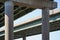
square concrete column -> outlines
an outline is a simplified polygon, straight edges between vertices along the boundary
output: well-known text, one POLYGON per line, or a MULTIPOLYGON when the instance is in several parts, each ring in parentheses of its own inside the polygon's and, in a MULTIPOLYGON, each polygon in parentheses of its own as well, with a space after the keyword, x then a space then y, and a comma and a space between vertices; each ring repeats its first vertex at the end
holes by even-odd
POLYGON ((5 40, 14 40, 13 27, 13 14, 14 12, 13 11, 14 5, 12 1, 6 1, 5 4, 5 40))
POLYGON ((42 11, 42 40, 49 40, 49 8, 43 8, 42 11))
POLYGON ((26 40, 26 36, 23 36, 23 40, 26 40))

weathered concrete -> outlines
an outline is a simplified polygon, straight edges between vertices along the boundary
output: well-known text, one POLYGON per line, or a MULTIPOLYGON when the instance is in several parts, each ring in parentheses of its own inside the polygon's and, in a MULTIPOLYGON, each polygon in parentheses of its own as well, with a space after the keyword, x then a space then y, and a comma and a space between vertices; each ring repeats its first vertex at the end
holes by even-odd
POLYGON ((45 8, 43 9, 42 10, 42 40, 49 40, 49 8, 45 8))
POLYGON ((13 30, 13 9, 14 5, 12 1, 6 1, 5 4, 5 40, 13 40, 14 39, 13 30))

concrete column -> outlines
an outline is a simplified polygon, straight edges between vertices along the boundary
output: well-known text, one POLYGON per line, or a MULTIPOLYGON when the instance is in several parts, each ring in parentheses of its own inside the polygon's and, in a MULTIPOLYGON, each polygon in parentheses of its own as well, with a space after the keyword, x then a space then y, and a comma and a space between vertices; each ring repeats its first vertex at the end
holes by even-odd
POLYGON ((49 8, 45 8, 43 9, 42 10, 42 40, 49 40, 49 8))
POLYGON ((13 29, 13 8, 14 6, 12 1, 6 1, 5 4, 5 40, 14 40, 13 29))
POLYGON ((23 36, 23 40, 26 40, 26 36, 23 36))

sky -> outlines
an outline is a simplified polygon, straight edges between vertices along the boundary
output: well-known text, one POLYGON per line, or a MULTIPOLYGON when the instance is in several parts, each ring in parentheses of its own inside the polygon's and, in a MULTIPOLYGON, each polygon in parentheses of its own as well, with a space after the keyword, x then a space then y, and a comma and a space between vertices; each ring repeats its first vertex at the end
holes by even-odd
MULTIPOLYGON (((51 32, 50 33, 50 40, 60 40, 60 30, 57 31, 51 32)), ((33 13, 29 13, 28 16, 25 16, 28 20, 29 16, 28 18, 29 15, 31 18, 37 16, 37 15, 42 15, 41 12, 41 10, 39 9, 35 9, 37 10, 33 11, 33 13), (40 14, 39 13, 40 11, 40 14)), ((40 35, 37 35, 26 37, 26 40, 42 40, 42 34, 38 34, 40 35)), ((58 9, 60 9, 60 0, 55 0, 58 4, 57 10, 58 9)), ((15 39, 18 40, 22 40, 22 38, 18 38, 20 39, 15 39)), ((24 17, 24 19, 25 19, 25 18, 24 17)), ((19 19, 18 18, 18 20, 19 20, 19 19)), ((23 20, 23 19, 22 18, 22 20, 23 20)))
MULTIPOLYGON (((35 10, 32 12, 31 12, 28 14, 22 17, 17 19, 17 20, 14 21, 14 25, 17 25, 19 21, 19 23, 20 23, 28 19, 29 19, 33 18, 37 16, 41 16, 42 14, 42 13, 41 9, 37 9, 35 10)), ((60 38, 60 29, 59 31, 51 32, 50 33, 50 40, 59 40, 60 38)), ((27 40, 42 40, 42 34, 37 35, 28 37, 27 36, 27 40)), ((55 9, 60 9, 60 0, 56 0, 54 1, 58 2, 58 7, 55 9)), ((18 38, 20 39, 15 39, 18 40, 22 40, 22 38, 18 38)), ((0 30, 5 28, 4 27, 4 26, 0 29, 0 30)))

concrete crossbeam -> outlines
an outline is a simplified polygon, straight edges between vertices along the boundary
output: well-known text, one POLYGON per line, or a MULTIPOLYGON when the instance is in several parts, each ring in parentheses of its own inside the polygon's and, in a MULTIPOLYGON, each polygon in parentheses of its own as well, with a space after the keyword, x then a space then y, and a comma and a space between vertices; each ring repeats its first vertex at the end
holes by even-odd
MULTIPOLYGON (((17 5, 30 7, 34 8, 38 8, 43 9, 41 8, 47 7, 51 9, 55 9, 57 7, 57 3, 55 2, 54 2, 47 0, 43 1, 45 0, 11 0, 14 1, 14 4, 17 5)), ((0 0, 0 2, 5 2, 7 0, 0 0)))
POLYGON ((47 2, 39 0, 12 0, 16 2, 16 4, 22 6, 26 6, 34 8, 40 8, 41 9, 45 7, 52 9, 56 8, 57 7, 57 3, 55 2, 49 1, 51 2, 47 2))

